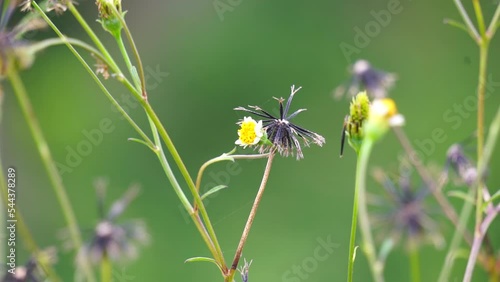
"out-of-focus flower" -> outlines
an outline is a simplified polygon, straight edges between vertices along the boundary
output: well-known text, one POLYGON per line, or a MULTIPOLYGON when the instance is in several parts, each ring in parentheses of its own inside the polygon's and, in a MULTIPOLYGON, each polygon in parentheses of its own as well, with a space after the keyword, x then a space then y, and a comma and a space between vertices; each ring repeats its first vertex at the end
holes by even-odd
POLYGON ((475 181, 477 177, 477 170, 476 168, 465 154, 461 145, 457 144, 453 144, 448 150, 447 155, 447 167, 451 166, 457 174, 459 176, 460 180, 464 182, 468 187, 472 186, 475 181))
POLYGON ((101 219, 95 227, 92 239, 80 249, 77 258, 78 265, 82 264, 85 258, 92 263, 97 264, 106 256, 111 260, 121 262, 135 259, 138 254, 138 246, 145 245, 149 242, 149 235, 143 221, 139 220, 130 220, 118 223, 116 218, 121 215, 132 200, 137 196, 139 189, 137 186, 130 187, 123 197, 114 202, 105 217, 103 208, 105 183, 97 183, 99 210, 101 214, 101 219))
POLYGON ((388 96, 388 92, 395 82, 397 78, 395 74, 389 73, 373 68, 369 62, 365 60, 359 60, 354 63, 350 69, 352 76, 348 85, 342 85, 336 88, 334 92, 334 97, 339 100, 344 94, 350 97, 354 96, 361 90, 366 90, 369 96, 373 98, 383 98, 388 96))
POLYGON ((272 148, 275 147, 282 156, 294 155, 295 153, 297 159, 303 158, 303 155, 300 142, 299 143, 298 137, 302 139, 304 146, 309 146, 310 142, 314 143, 321 146, 325 143, 325 139, 320 135, 311 131, 296 125, 291 122, 291 119, 298 115, 301 112, 305 111, 307 109, 300 109, 289 115, 289 111, 291 102, 294 96, 302 87, 295 89, 295 86, 291 86, 291 94, 284 107, 285 98, 274 98, 279 102, 280 110, 280 116, 276 117, 257 106, 249 106, 250 110, 243 107, 238 107, 234 110, 246 111, 262 118, 263 127, 267 134, 267 138, 270 142, 271 146, 263 143, 260 147, 260 153, 268 151, 272 148))
POLYGON ((241 121, 237 124, 240 124, 240 128, 238 132, 239 139, 234 144, 242 146, 245 148, 250 145, 254 145, 258 144, 263 136, 265 131, 263 130, 262 121, 256 122, 253 118, 249 117, 244 117, 243 121, 241 121))
POLYGON ((51 247, 39 252, 37 257, 32 256, 29 260, 25 265, 19 265, 14 268, 15 270, 13 273, 8 271, 1 281, 4 282, 41 282, 46 281, 45 278, 44 271, 42 268, 43 265, 52 265, 56 263, 57 259, 57 255, 55 247, 51 247))
POLYGON ((366 136, 373 140, 377 140, 381 138, 388 130, 391 127, 401 126, 405 123, 404 116, 397 112, 397 108, 395 103, 393 99, 387 98, 381 99, 376 99, 372 102, 369 113, 367 121, 364 128, 366 136))
POLYGON ((0 1, 0 11, 3 11, 0 15, 0 78, 6 74, 9 68, 13 65, 20 69, 24 69, 30 67, 34 60, 34 54, 40 49, 32 48, 34 45, 27 41, 22 39, 26 32, 40 29, 46 26, 44 21, 37 15, 30 14, 25 16, 18 24, 11 28, 7 26, 13 13, 15 12, 18 2, 18 1, 10 0, 12 1, 0 1))
POLYGON ((386 193, 385 197, 371 195, 370 200, 374 208, 378 206, 378 211, 373 213, 374 220, 373 221, 375 227, 381 231, 381 237, 385 238, 390 234, 395 241, 399 241, 403 238, 408 239, 408 243, 412 240, 415 242, 431 242, 437 247, 442 247, 443 243, 443 239, 439 232, 439 227, 431 218, 428 208, 425 207, 424 200, 428 196, 430 191, 425 187, 417 190, 412 187, 411 180, 411 172, 408 164, 403 164, 401 171, 401 175, 391 178, 381 169, 375 170, 374 175, 375 179, 380 183, 386 193))

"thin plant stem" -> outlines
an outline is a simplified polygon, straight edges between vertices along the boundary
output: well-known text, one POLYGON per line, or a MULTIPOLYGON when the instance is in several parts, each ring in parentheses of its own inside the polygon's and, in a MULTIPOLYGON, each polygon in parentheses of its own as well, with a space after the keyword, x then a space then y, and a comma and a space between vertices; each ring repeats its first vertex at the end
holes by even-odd
MULTIPOLYGON (((67 4, 68 9, 83 28, 89 36, 96 46, 98 50, 100 50, 104 57, 106 57, 110 67, 115 73, 120 74, 122 73, 118 66, 110 54, 102 43, 78 11, 74 5, 72 1, 66 1, 66 6, 67 4)), ((33 1, 33 5, 39 6, 33 1)))
MULTIPOLYGON (((473 207, 472 202, 466 201, 463 207, 460 215, 459 224, 453 236, 446 258, 445 263, 441 271, 438 282, 448 282, 450 273, 454 262, 454 257, 460 245, 460 234, 462 234, 465 229, 473 207)), ((480 179, 481 179, 485 172, 492 155, 500 134, 500 107, 499 107, 489 130, 489 134, 484 147, 484 153, 481 161, 478 166, 477 178, 473 186, 474 187, 478 187, 480 179)), ((467 197, 471 197, 474 195, 475 189, 470 189, 467 197)), ((496 272, 496 270, 491 271, 493 278, 496 272)))
MULTIPOLYGON (((60 38, 64 41, 66 45, 91 76, 105 95, 116 108, 120 113, 143 139, 145 142, 151 146, 154 146, 153 142, 150 139, 120 105, 114 98, 101 81, 97 76, 92 69, 78 52, 68 41, 65 35, 63 35, 41 8, 39 6, 36 2, 32 2, 32 4, 42 17, 60 38)), ((112 58, 105 55, 105 52, 100 51, 106 57, 108 62, 115 62, 112 58)), ((108 55, 107 51, 105 50, 108 55)))
POLYGON ((478 25, 478 27, 481 38, 484 38, 485 36, 486 30, 484 18, 482 11, 481 5, 479 0, 474 0, 472 1, 475 12, 478 25))
POLYGON ((348 277, 347 281, 352 282, 353 280, 354 261, 355 259, 356 232, 358 215, 358 206, 359 200, 358 202, 360 186, 358 182, 358 178, 357 176, 360 171, 361 167, 361 163, 359 159, 359 152, 357 156, 356 171, 356 179, 354 195, 353 204, 352 219, 351 224, 350 241, 349 246, 348 269, 348 277))
MULTIPOLYGON (((105 57, 109 57, 109 60, 113 63, 109 66, 117 73, 118 80, 124 84, 136 98, 144 108, 158 130, 163 141, 167 147, 193 195, 195 201, 200 207, 200 212, 206 225, 216 248, 219 257, 223 258, 222 251, 216 237, 215 232, 202 201, 200 196, 196 191, 195 185, 188 172, 164 127, 154 111, 149 104, 124 76, 106 49, 71 2, 69 2, 68 7, 79 23, 83 26, 85 30, 105 57)), ((83 59, 70 44, 67 44, 68 47, 85 67, 107 96, 112 97, 102 83, 92 71, 83 59)), ((32 2, 34 7, 40 12, 45 20, 60 37, 65 37, 62 34, 35 2, 32 2)), ((227 271, 224 260, 221 263, 223 271, 227 271)), ((119 111, 125 116, 126 112, 119 111)))
POLYGON ((362 248, 366 255, 373 278, 375 282, 384 282, 383 272, 382 274, 383 266, 377 259, 376 255, 377 255, 374 242, 372 236, 370 227, 369 216, 367 208, 366 189, 366 175, 369 158, 374 144, 374 141, 369 138, 365 137, 361 146, 358 157, 359 167, 357 167, 356 176, 356 181, 357 189, 359 189, 358 198, 358 219, 363 240, 362 244, 362 248))
MULTIPOLYGON (((41 158, 44 166, 46 170, 55 193, 62 210, 62 212, 68 226, 70 237, 77 251, 82 245, 82 240, 77 221, 61 177, 58 171, 51 153, 36 117, 32 106, 23 83, 15 69, 8 70, 8 77, 18 100, 24 116, 27 122, 41 158)), ((89 282, 90 281, 96 281, 91 267, 88 261, 84 258, 82 265, 82 269, 89 282)))
POLYGON ((479 41, 481 38, 481 37, 475 27, 467 13, 460 0, 454 0, 454 2, 462 18, 470 31, 470 32, 475 40, 475 41, 479 41))
MULTIPOLYGON (((472 245, 463 281, 467 282, 471 281, 473 273, 475 262, 477 260, 483 240, 488 229, 490 225, 495 218, 500 212, 500 204, 497 207, 490 210, 484 219, 480 226, 479 235, 474 237, 474 241, 472 245)), ((495 275, 491 277, 491 282, 498 281, 498 277, 499 276, 495 275)))
POLYGON ((132 53, 133 53, 138 66, 138 71, 141 83, 142 97, 147 100, 146 84, 145 75, 143 66, 142 61, 134 40, 126 22, 123 17, 116 8, 115 5, 110 5, 111 8, 116 17, 118 18, 121 23, 130 45, 132 49, 132 53))
POLYGON ((273 148, 273 151, 269 154, 266 166, 263 175, 260 186, 251 209, 249 216, 246 223, 241 237, 230 269, 229 274, 225 279, 226 282, 232 282, 234 278, 239 261, 241 257, 244 246, 248 238, 249 233, 256 215, 258 208, 263 196, 269 177, 272 165, 273 160, 275 156, 275 152, 273 148))
POLYGON ((99 282, 111 282, 112 280, 112 265, 109 256, 106 251, 103 254, 100 265, 101 267, 101 281, 99 282))
POLYGON ((488 36, 490 40, 494 35, 498 26, 499 21, 500 17, 500 3, 499 3, 493 17, 491 22, 487 30, 487 36, 488 36))
POLYGON ((409 238, 409 257, 411 273, 411 281, 414 282, 419 282, 421 281, 420 268, 419 249, 417 241, 416 243, 416 238, 409 238))

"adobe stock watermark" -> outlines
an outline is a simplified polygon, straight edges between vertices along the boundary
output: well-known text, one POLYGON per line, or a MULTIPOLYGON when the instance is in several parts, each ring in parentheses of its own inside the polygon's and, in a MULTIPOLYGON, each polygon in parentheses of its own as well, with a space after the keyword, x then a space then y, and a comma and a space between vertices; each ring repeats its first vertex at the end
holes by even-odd
POLYGON ((224 21, 224 14, 228 12, 233 12, 237 6, 238 7, 243 1, 244 0, 214 0, 213 3, 214 8, 221 22, 224 21))
POLYGON ((394 16, 400 14, 403 10, 403 6, 400 0, 389 0, 385 9, 377 11, 373 10, 369 12, 371 19, 362 26, 355 26, 353 29, 355 33, 353 39, 352 43, 341 42, 339 46, 347 62, 350 64, 352 63, 352 56, 355 54, 360 54, 362 49, 368 47, 372 40, 380 34, 382 30, 390 24, 394 16))
POLYGON ((310 278, 311 274, 315 272, 320 266, 324 262, 329 259, 334 252, 340 245, 331 241, 331 235, 329 235, 324 239, 321 237, 316 238, 317 245, 312 251, 310 255, 304 258, 296 264, 292 265, 289 269, 285 271, 281 277, 281 282, 298 282, 305 281, 310 278))
MULTIPOLYGON (((453 103, 448 109, 444 111, 442 117, 444 122, 451 124, 451 128, 456 131, 460 128, 465 120, 473 116, 472 113, 477 111, 477 93, 466 96, 460 103, 453 103)), ((431 155, 435 152, 437 145, 444 143, 449 138, 444 129, 438 127, 432 130, 430 138, 418 139, 414 139, 415 149, 415 154, 409 157, 414 161, 424 162, 425 158, 431 155)), ((491 73, 487 79, 485 87, 485 100, 492 96, 500 86, 500 81, 494 81, 491 73)))
MULTIPOLYGON (((96 147, 98 147, 105 139, 109 135, 116 129, 116 122, 110 117, 104 117, 99 121, 95 127, 88 130, 84 129, 81 131, 82 137, 76 144, 66 146, 65 148, 66 154, 63 161, 56 161, 56 166, 60 175, 63 176, 64 174, 73 172, 76 168, 82 164, 86 157, 90 155, 96 147)), ((161 72, 159 64, 154 68, 147 66, 145 69, 145 74, 146 86, 148 90, 154 90, 163 82, 165 78, 169 76, 169 72, 161 72)), ((129 113, 130 111, 140 107, 139 102, 132 97, 130 93, 120 95, 120 98, 115 98, 122 106, 125 111, 129 113)), ((111 111, 118 114, 118 110, 114 105, 110 104, 111 111)), ((120 114, 119 119, 121 120, 126 119, 120 114)))

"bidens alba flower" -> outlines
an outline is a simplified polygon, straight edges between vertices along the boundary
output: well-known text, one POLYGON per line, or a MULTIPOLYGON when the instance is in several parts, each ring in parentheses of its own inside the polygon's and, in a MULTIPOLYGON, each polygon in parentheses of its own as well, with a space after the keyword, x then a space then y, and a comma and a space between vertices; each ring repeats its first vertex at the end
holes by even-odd
POLYGON ((403 126, 405 121, 403 115, 399 114, 394 100, 387 98, 373 100, 372 104, 371 104, 367 122, 364 129, 366 135, 373 140, 377 140, 381 138, 387 131, 390 127, 394 127, 403 126))
POLYGON ((239 121, 240 128, 238 132, 239 139, 234 144, 242 146, 245 148, 250 145, 255 145, 259 143, 262 138, 264 134, 263 126, 262 121, 256 122, 253 118, 249 117, 244 117, 243 121, 239 121))

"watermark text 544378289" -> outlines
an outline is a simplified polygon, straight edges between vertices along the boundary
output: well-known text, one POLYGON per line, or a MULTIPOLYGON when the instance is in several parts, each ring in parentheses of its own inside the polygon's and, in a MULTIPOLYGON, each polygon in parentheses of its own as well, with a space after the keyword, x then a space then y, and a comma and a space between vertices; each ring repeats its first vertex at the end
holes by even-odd
POLYGON ((7 170, 7 207, 6 205, 7 211, 6 210, 7 220, 7 238, 6 242, 7 246, 7 271, 12 274, 15 274, 16 266, 16 222, 17 224, 16 215, 16 169, 10 166, 7 170))

